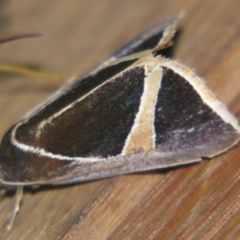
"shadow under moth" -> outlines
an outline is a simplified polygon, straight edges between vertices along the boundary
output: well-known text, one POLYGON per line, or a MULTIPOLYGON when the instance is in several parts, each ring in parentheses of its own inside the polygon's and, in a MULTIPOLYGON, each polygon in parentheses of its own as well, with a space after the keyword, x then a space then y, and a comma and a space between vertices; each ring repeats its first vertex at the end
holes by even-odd
POLYGON ((10 229, 20 204, 24 186, 69 184, 103 178, 140 171, 165 168, 199 162, 205 157, 211 158, 226 151, 235 145, 240 140, 240 127, 235 119, 222 103, 218 101, 202 80, 190 69, 175 61, 165 58, 160 54, 162 50, 170 46, 175 32, 178 17, 173 17, 159 23, 141 34, 135 39, 108 58, 94 70, 66 87, 30 115, 10 128, 3 138, 0 149, 0 182, 3 187, 11 186, 17 188, 15 207, 7 229, 10 229))

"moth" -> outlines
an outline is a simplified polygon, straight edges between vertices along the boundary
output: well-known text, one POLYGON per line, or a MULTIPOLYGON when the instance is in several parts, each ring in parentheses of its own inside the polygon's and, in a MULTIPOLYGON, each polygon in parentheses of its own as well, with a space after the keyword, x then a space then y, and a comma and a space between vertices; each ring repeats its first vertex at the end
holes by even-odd
POLYGON ((141 34, 135 39, 111 56, 89 73, 66 87, 26 118, 13 125, 2 139, 0 150, 0 179, 2 186, 13 186, 17 188, 16 201, 13 214, 8 227, 9 229, 19 208, 23 187, 48 184, 54 185, 75 183, 152 169, 159 169, 199 162, 205 157, 211 158, 224 152, 236 145, 240 138, 240 127, 235 117, 231 115, 224 105, 218 101, 202 80, 190 69, 177 62, 161 56, 161 51, 171 45, 176 28, 178 17, 171 17, 157 24, 141 34))

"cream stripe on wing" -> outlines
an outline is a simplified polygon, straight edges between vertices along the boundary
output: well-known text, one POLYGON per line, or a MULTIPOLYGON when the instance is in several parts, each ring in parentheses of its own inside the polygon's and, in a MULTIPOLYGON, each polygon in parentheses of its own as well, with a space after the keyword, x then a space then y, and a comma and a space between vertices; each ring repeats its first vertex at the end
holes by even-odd
POLYGON ((162 77, 162 68, 158 63, 153 69, 149 70, 147 68, 151 66, 148 66, 144 69, 147 73, 144 82, 144 91, 141 100, 140 104, 139 111, 136 116, 133 126, 126 140, 125 145, 123 149, 122 154, 130 154, 135 153, 141 151, 147 151, 151 150, 155 148, 155 138, 154 119, 155 107, 160 86, 162 77))

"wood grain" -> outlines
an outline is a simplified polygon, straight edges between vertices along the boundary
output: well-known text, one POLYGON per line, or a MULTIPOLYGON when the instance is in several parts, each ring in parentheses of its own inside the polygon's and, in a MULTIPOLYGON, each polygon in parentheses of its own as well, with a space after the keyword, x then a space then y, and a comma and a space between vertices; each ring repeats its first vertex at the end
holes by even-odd
MULTIPOLYGON (((25 190, 24 199, 19 213, 10 232, 4 234, 3 229, 12 210, 13 198, 9 193, 0 199, 0 214, 1 239, 117 239, 232 239, 240 239, 240 144, 230 151, 211 160, 206 160, 199 164, 162 171, 156 171, 122 176, 66 187, 47 187, 36 190, 25 190)), ((20 1, 0 1, 0 23, 1 35, 8 33, 24 33, 39 32, 45 34, 41 38, 23 40, 1 45, 1 63, 8 64, 30 66, 59 74, 65 81, 90 69, 141 31, 167 16, 174 15, 183 9, 186 13, 179 26, 180 32, 174 47, 173 58, 179 60, 186 65, 193 67, 199 75, 205 78, 209 86, 228 107, 240 119, 240 4, 238 0, 227 1, 205 0, 184 1, 162 0, 124 0, 120 1, 104 0, 94 1, 72 0, 71 2, 62 0, 57 1, 49 0, 34 1, 24 0, 20 1)), ((9 74, 0 74, 0 136, 26 112, 46 98, 55 90, 50 83, 43 80, 9 74)))

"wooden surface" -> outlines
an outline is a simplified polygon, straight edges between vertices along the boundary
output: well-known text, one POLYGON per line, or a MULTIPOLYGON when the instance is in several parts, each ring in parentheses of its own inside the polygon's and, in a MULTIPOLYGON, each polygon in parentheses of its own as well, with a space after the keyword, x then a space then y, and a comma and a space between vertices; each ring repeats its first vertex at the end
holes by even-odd
MULTIPOLYGON (((240 239, 240 144, 230 151, 212 160, 206 160, 199 164, 169 170, 127 175, 66 187, 47 187, 36 190, 26 189, 20 211, 10 232, 4 235, 3 229, 12 210, 13 195, 9 194, 0 199, 0 215, 1 239, 91 239, 162 239, 240 239)), ((182 9, 186 12, 179 26, 180 32, 174 47, 173 58, 195 69, 198 74, 203 77, 221 101, 223 101, 240 120, 240 0, 212 0, 177 1, 169 0, 124 0, 120 1, 106 0, 90 1, 76 0, 68 1, 38 0, 0 1, 0 34, 39 32, 45 35, 40 38, 22 40, 0 46, 1 56, 1 63, 28 66, 59 74, 65 81, 88 70, 147 27, 168 16, 174 15, 182 9)), ((41 79, 5 74, 0 74, 0 136, 26 112, 30 110, 55 91, 51 84, 41 79)))

